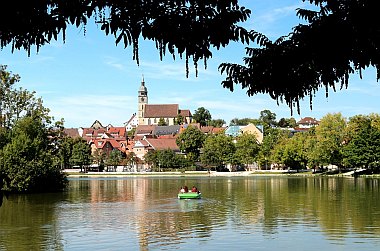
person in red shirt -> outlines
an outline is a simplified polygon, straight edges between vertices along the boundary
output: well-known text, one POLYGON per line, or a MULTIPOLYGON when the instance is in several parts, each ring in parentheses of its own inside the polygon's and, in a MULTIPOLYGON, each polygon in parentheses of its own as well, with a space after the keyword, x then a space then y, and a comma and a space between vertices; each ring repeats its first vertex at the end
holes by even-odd
POLYGON ((198 189, 194 186, 193 185, 191 192, 198 192, 198 189))

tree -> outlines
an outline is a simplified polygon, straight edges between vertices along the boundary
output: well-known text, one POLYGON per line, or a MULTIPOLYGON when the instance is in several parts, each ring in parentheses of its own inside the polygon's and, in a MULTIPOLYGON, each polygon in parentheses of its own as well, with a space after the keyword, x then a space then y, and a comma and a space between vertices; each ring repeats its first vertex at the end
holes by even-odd
POLYGON ((268 126, 273 127, 277 125, 276 120, 276 114, 271 112, 270 110, 264 110, 260 112, 260 116, 259 120, 263 123, 268 126))
POLYGON ((293 118, 282 118, 278 121, 277 125, 278 127, 285 128, 295 128, 297 123, 296 124, 296 120, 293 118))
POLYGON ((166 150, 158 150, 157 153, 157 159, 159 168, 173 168, 180 167, 181 163, 180 158, 173 150, 169 149, 164 149, 166 150))
POLYGON ((104 152, 100 149, 96 149, 92 155, 93 161, 97 164, 98 168, 98 172, 104 170, 104 165, 106 158, 106 153, 104 152))
POLYGON ((307 152, 306 146, 307 146, 306 142, 308 139, 308 133, 304 132, 298 132, 300 133, 296 133, 293 137, 288 139, 287 144, 285 144, 283 151, 282 162, 284 165, 292 169, 296 169, 297 171, 300 169, 304 169, 306 168, 308 163, 307 152))
POLYGON ((256 120, 255 119, 247 118, 238 119, 240 118, 234 118, 230 121, 230 125, 235 126, 245 126, 251 123, 254 123, 252 122, 256 120))
POLYGON ((86 26, 89 21, 95 21, 106 35, 114 35, 116 44, 122 43, 125 47, 132 46, 134 60, 139 64, 139 41, 143 39, 155 42, 161 58, 168 52, 174 57, 178 54, 186 59, 187 73, 188 75, 188 60, 192 59, 197 70, 198 60, 208 60, 212 55, 211 47, 218 49, 225 46, 231 41, 248 41, 248 32, 236 24, 246 21, 250 15, 250 10, 239 6, 237 0, 210 1, 174 0, 136 1, 106 1, 102 0, 74 1, 46 1, 42 0, 25 2, 18 0, 3 3, 2 8, 7 10, 7 14, 0 17, 0 49, 11 43, 13 49, 26 49, 30 54, 31 46, 36 46, 38 51, 40 47, 53 40, 57 40, 61 33, 65 42, 67 25, 74 25, 81 28, 86 34, 86 26))
POLYGON ((129 138, 133 138, 135 134, 136 130, 136 128, 132 128, 130 131, 129 130, 127 134, 129 138))
POLYGON ((371 167, 375 169, 379 169, 380 165, 380 154, 378 149, 380 148, 380 129, 373 126, 370 116, 357 115, 350 119, 348 123, 347 130, 347 139, 344 145, 343 150, 343 162, 346 166, 351 167, 362 167, 367 168, 371 167))
POLYGON ((346 121, 340 112, 333 114, 327 114, 320 120, 320 124, 315 128, 316 137, 317 141, 315 148, 316 153, 319 160, 321 164, 326 165, 332 164, 341 167, 342 165, 342 145, 344 141, 345 132, 346 126, 346 121))
POLYGON ((67 137, 63 138, 59 145, 58 155, 61 168, 62 169, 68 168, 70 165, 70 160, 72 153, 73 146, 74 144, 74 140, 70 137, 67 137))
POLYGON ((260 147, 254 134, 243 133, 237 137, 235 146, 236 148, 235 157, 245 164, 246 167, 250 164, 254 163, 259 152, 260 147))
POLYGON ((214 167, 218 170, 224 170, 226 164, 234 161, 235 146, 233 142, 232 143, 232 138, 228 136, 223 133, 219 133, 217 134, 208 136, 204 143, 203 152, 201 156, 201 162, 205 165, 209 167, 214 167))
POLYGON ((79 165, 82 173, 83 166, 88 165, 91 163, 91 151, 90 147, 85 141, 81 140, 81 141, 76 142, 73 147, 72 154, 70 161, 72 164, 73 165, 79 165))
POLYGON ((6 112, 8 109, 8 105, 7 101, 11 100, 10 97, 10 93, 13 88, 13 85, 18 82, 19 82, 20 78, 18 75, 13 75, 11 72, 7 71, 7 66, 1 65, 0 66, 0 127, 5 126, 7 117, 6 116, 6 112))
POLYGON ((193 119, 202 126, 206 126, 211 119, 212 118, 210 112, 206 109, 204 107, 200 107, 194 112, 193 117, 193 119))
POLYGON ((177 137, 176 142, 182 152, 183 150, 187 155, 188 159, 192 161, 197 161, 199 157, 200 151, 203 145, 205 139, 205 135, 196 127, 193 126, 189 126, 177 137))
POLYGON ((116 44, 122 43, 126 47, 131 46, 134 60, 139 64, 139 42, 141 38, 155 42, 158 51, 161 58, 168 52, 174 58, 178 55, 186 58, 186 76, 189 74, 188 63, 191 58, 197 71, 199 60, 207 61, 212 55, 211 48, 219 48, 228 45, 230 41, 240 41, 247 44, 251 42, 257 46, 247 48, 243 66, 232 62, 219 65, 220 72, 227 75, 221 86, 233 91, 235 84, 241 84, 249 96, 259 93, 268 94, 279 102, 286 102, 292 110, 294 104, 299 112, 299 101, 309 96, 311 106, 314 93, 322 87, 335 90, 337 82, 341 82, 341 88, 348 85, 349 75, 356 71, 360 72, 370 66, 375 67, 380 75, 379 23, 377 19, 377 2, 373 0, 303 0, 315 5, 310 9, 298 9, 296 14, 306 22, 293 27, 292 32, 272 41, 266 35, 253 30, 249 32, 236 24, 246 21, 250 15, 250 10, 240 6, 237 0, 206 1, 198 0, 118 1, 89 0, 85 1, 27 1, 16 0, 3 3, 2 8, 7 10, 7 15, 0 16, 0 49, 12 44, 12 49, 24 49, 30 52, 32 46, 39 48, 62 35, 65 42, 65 32, 68 25, 80 26, 86 34, 86 25, 91 20, 95 21, 106 35, 114 35, 116 44))
POLYGON ((20 76, 12 74, 12 72, 7 71, 7 67, 0 64, 0 126, 3 126, 7 128, 11 128, 18 120, 22 118, 26 115, 31 116, 42 116, 50 121, 51 117, 49 115, 49 109, 44 107, 42 99, 35 97, 35 92, 30 92, 24 89, 20 88, 18 89, 14 88, 15 84, 20 81, 20 76))
POLYGON ((164 118, 160 118, 158 122, 158 126, 167 126, 168 125, 165 120, 164 118))
POLYGON ((209 126, 220 127, 221 127, 226 123, 225 120, 221 119, 213 119, 209 122, 209 126))
POLYGON ((377 2, 364 0, 304 0, 316 6, 312 10, 304 9, 297 9, 297 15, 307 22, 293 27, 292 32, 273 41, 263 34, 256 31, 250 31, 250 39, 256 43, 259 48, 247 48, 244 60, 244 65, 229 63, 224 63, 219 66, 219 70, 226 75, 226 79, 222 82, 222 86, 233 91, 235 84, 241 84, 242 88, 247 90, 249 96, 259 93, 266 93, 279 102, 286 102, 292 110, 294 104, 300 113, 299 101, 309 96, 311 106, 313 94, 320 88, 326 88, 326 96, 329 88, 335 89, 335 85, 340 82, 340 88, 348 86, 349 75, 356 71, 360 73, 364 69, 371 66, 376 67, 378 74, 378 79, 380 74, 380 39, 380 23, 377 19, 378 15, 377 2))
POLYGON ((268 128, 265 132, 265 133, 262 144, 261 143, 259 155, 257 159, 260 166, 261 166, 265 165, 267 168, 268 161, 275 161, 272 156, 272 152, 276 145, 284 139, 282 138, 288 138, 289 136, 288 132, 282 130, 277 128, 268 128))
POLYGON ((105 160, 105 164, 108 166, 112 166, 114 170, 115 171, 116 171, 116 167, 121 163, 122 159, 122 155, 120 151, 116 149, 113 149, 106 158, 105 160))
POLYGON ((1 185, 0 190, 18 193, 23 192, 40 192, 55 191, 64 189, 67 183, 66 176, 62 173, 56 157, 53 153, 53 148, 49 136, 49 130, 43 119, 36 116, 27 116, 17 121, 11 131, 12 136, 10 140, 0 151, 0 171, 1 185))
POLYGON ((0 66, 0 191, 6 191, 14 193, 25 192, 34 192, 55 191, 64 189, 67 183, 66 177, 61 171, 58 155, 58 149, 62 135, 62 126, 63 120, 53 123, 52 118, 48 115, 49 110, 43 106, 41 99, 37 99, 34 95, 35 93, 20 89, 15 89, 13 85, 19 81, 20 77, 11 73, 6 70, 6 66, 0 66))
MULTIPOLYGON (((138 161, 138 158, 134 152, 129 152, 128 154, 127 152, 126 158, 123 160, 125 161, 124 165, 128 165, 130 167, 130 171, 133 167, 135 167, 138 161)), ((144 157, 147 157, 151 151, 149 151, 144 157)), ((146 158, 145 159, 145 161, 148 162, 146 158)))
POLYGON ((157 152, 156 150, 151 150, 153 151, 148 151, 144 156, 144 160, 146 164, 147 162, 150 166, 157 167, 159 164, 157 152))
POLYGON ((175 119, 175 124, 180 125, 182 125, 184 123, 184 119, 182 115, 178 114, 176 118, 175 119))

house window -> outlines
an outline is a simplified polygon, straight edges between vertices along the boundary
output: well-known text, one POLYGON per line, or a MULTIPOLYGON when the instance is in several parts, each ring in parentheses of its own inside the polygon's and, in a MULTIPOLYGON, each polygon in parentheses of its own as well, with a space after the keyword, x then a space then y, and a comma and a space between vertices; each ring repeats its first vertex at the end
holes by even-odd
POLYGON ((151 125, 151 119, 148 119, 148 125, 151 125))
POLYGON ((158 123, 157 122, 155 117, 154 120, 154 124, 158 123))

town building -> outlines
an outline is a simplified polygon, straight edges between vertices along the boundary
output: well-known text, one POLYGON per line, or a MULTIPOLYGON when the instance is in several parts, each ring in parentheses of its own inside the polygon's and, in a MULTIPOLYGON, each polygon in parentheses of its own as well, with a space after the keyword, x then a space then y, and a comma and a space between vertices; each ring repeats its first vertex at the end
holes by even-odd
POLYGON ((245 126, 230 126, 225 130, 225 134, 234 137, 236 137, 244 133, 252 134, 255 135, 257 141, 260 145, 263 141, 263 133, 256 125, 252 124, 249 124, 245 126))
POLYGON ((179 109, 179 104, 148 104, 148 91, 143 78, 138 93, 138 110, 137 114, 138 118, 138 125, 158 125, 160 121, 164 121, 166 125, 173 125, 178 124, 178 119, 182 116, 182 124, 188 124, 192 122, 192 115, 190 110, 183 110, 179 109))
POLYGON ((298 127, 301 128, 310 128, 316 126, 320 125, 319 124, 319 121, 314 118, 310 117, 305 117, 303 118, 297 122, 298 127))

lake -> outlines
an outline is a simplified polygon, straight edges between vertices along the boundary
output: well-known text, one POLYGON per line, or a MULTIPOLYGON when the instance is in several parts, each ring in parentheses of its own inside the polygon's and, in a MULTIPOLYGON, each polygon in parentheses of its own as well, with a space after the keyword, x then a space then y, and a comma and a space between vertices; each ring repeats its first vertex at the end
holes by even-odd
POLYGON ((369 178, 315 177, 279 176, 218 177, 185 177, 138 177, 70 178, 68 191, 61 193, 22 195, 13 195, 4 200, 4 204, 0 208, 0 250, 189 250, 298 250, 380 250, 380 179, 369 178), (183 185, 196 186, 202 193, 202 200, 177 200, 178 189, 183 185))

